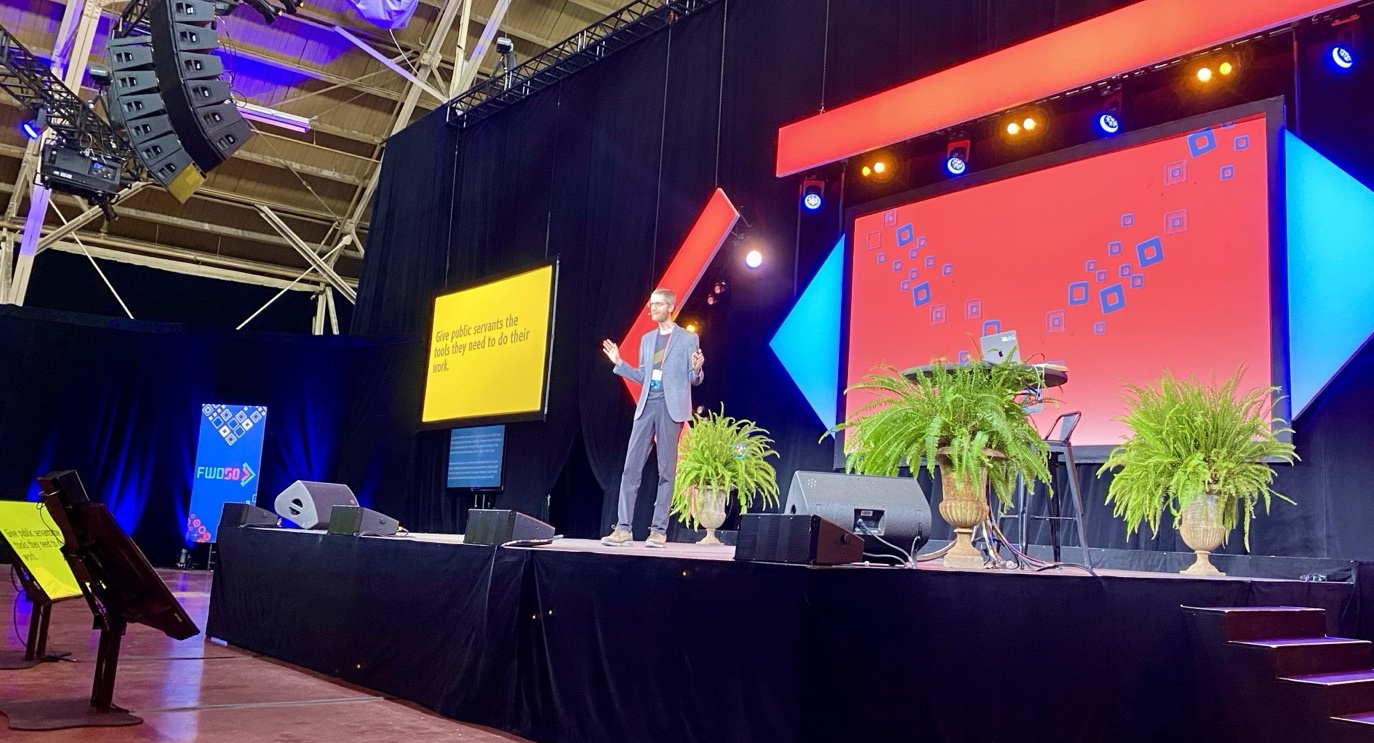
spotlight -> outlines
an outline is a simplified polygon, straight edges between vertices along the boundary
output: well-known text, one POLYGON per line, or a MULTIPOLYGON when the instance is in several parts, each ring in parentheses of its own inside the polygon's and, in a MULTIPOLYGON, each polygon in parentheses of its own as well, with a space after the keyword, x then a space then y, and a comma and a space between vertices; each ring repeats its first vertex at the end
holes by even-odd
POLYGON ((966 137, 949 141, 947 145, 945 168, 950 175, 955 177, 963 175, 968 170, 971 143, 966 137))
POLYGON ((1012 138, 1028 137, 1034 134, 1038 135, 1040 130, 1044 128, 1045 112, 1038 108, 1024 109, 1018 112, 1013 112, 1005 125, 1005 134, 1012 138))
POLYGON ((1330 53, 1331 62, 1340 70, 1348 70, 1352 68, 1355 62, 1354 55, 1350 49, 1339 44, 1332 47, 1330 53))
POLYGON ((1218 67, 1218 72, 1224 76, 1229 76, 1234 70, 1234 64, 1228 61, 1223 61, 1218 67))
POLYGON ((746 254, 744 261, 746 266, 751 269, 757 269, 763 264, 763 254, 757 249, 751 250, 746 254))
POLYGON ((721 295, 729 288, 725 281, 716 281, 712 288, 712 293, 716 295, 721 295))
POLYGON ((689 322, 684 326, 687 331, 693 333, 697 333, 699 329, 698 323, 694 322, 689 322))
POLYGON ((710 306, 714 306, 718 301, 716 295, 707 295, 705 302, 710 306))
POLYGON ((495 44, 496 49, 500 56, 500 67, 503 68, 505 73, 510 73, 517 65, 513 41, 509 37, 501 36, 496 39, 495 44))
POLYGON ((47 109, 41 105, 33 109, 34 115, 32 119, 22 122, 20 127, 22 131, 28 139, 35 140, 39 139, 48 122, 47 109))
POLYGON ((801 203, 804 208, 809 211, 815 211, 821 208, 824 198, 825 182, 817 179, 807 178, 802 182, 801 193, 801 203))
POLYGON ((1197 78, 1200 82, 1207 83, 1211 81, 1213 77, 1213 72, 1211 68, 1207 66, 1203 66, 1197 70, 1196 75, 1197 78))
POLYGON ((1119 89, 1105 94, 1101 112, 1095 122, 1100 132, 1109 136, 1117 134, 1120 130, 1122 125, 1121 112, 1121 94, 1119 89))
POLYGON ((860 169, 860 174, 864 177, 878 183, 885 183, 893 178, 898 166, 893 153, 884 150, 868 154, 868 160, 860 169))

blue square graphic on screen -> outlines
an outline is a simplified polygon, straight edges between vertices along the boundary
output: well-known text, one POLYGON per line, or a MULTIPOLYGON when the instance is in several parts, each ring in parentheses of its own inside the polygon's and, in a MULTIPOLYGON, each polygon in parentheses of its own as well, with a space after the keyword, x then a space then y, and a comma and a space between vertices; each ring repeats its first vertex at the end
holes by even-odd
POLYGON ((202 408, 190 507, 185 536, 186 543, 215 541, 223 504, 235 502, 255 504, 267 413, 267 407, 217 404, 203 404, 202 408))
POLYGON ((488 426, 453 429, 451 433, 447 482, 448 488, 501 488, 505 425, 488 426))

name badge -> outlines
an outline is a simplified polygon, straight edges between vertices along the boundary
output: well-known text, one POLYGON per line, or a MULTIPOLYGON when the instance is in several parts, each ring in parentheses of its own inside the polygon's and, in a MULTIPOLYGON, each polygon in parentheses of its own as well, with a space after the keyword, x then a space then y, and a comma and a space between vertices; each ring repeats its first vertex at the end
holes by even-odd
POLYGON ((651 376, 651 380, 655 382, 660 382, 662 379, 662 369, 653 369, 651 376))

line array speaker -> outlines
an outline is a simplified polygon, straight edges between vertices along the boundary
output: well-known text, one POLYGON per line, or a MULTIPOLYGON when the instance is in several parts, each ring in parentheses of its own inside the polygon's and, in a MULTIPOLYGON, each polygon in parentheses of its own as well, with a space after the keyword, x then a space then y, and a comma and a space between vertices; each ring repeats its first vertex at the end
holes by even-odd
POLYGON ((110 39, 107 46, 111 75, 109 88, 109 114, 114 124, 123 126, 139 161, 159 183, 183 204, 204 181, 204 175, 194 166, 170 120, 163 100, 154 66, 154 57, 151 36, 130 36, 110 39))
POLYGON ((150 11, 155 69, 171 123, 194 163, 206 174, 219 165, 241 147, 254 134, 232 100, 228 83, 219 79, 224 71, 223 64, 215 52, 219 46, 214 3, 199 0, 156 0, 150 11))

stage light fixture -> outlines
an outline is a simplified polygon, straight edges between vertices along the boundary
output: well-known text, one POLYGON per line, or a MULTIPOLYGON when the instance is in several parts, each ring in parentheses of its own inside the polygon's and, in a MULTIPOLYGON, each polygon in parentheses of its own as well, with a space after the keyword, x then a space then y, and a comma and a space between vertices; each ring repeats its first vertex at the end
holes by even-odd
POLYGON ((961 137, 950 141, 947 145, 945 168, 950 175, 957 177, 967 172, 971 146, 971 140, 961 137))
POLYGON ((1032 117, 1028 117, 1023 120, 1021 127, 1024 131, 1029 132, 1033 131, 1037 128, 1038 124, 1037 120, 1032 117))
POLYGON ((815 211, 820 209, 824 200, 825 182, 821 180, 813 178, 808 178, 802 181, 801 192, 801 206, 808 211, 815 211))
POLYGON ((1338 44, 1332 47, 1330 53, 1331 63, 1338 69, 1343 71, 1351 69, 1355 63, 1354 53, 1346 47, 1338 44))
POLYGON ((1095 121, 1099 132, 1109 136, 1119 133, 1122 127, 1121 104, 1122 100, 1120 90, 1105 92, 1100 114, 1095 121))
POLYGON ((707 295, 705 302, 710 306, 714 306, 717 302, 717 297, 714 295, 707 295))
POLYGON ((1012 121, 1007 124, 1006 131, 1008 135, 1015 136, 1021 132, 1021 127, 1018 122, 1012 121))
POLYGON ((694 333, 696 333, 699 331, 699 327, 697 323, 693 322, 689 322, 684 326, 687 331, 694 333))
POLYGON ((748 251, 745 257, 744 262, 747 267, 751 269, 757 269, 763 264, 763 255, 758 249, 748 251))
POLYGON ((860 173, 863 177, 878 183, 885 183, 893 178, 897 169, 897 161, 891 152, 885 150, 878 152, 870 153, 865 163, 860 169, 860 173))
POLYGON ((1196 77, 1200 82, 1207 83, 1213 79, 1213 72, 1211 68, 1207 66, 1202 66, 1196 72, 1196 77))
POLYGON ((20 126, 21 130, 28 139, 35 140, 40 138, 48 120, 47 109, 43 106, 39 106, 33 109, 33 118, 22 122, 20 126))
POLYGON ((716 281, 712 288, 712 293, 716 295, 720 295, 726 292, 728 288, 726 281, 716 281))
POLYGON ((1235 66, 1232 62, 1224 61, 1218 67, 1218 72, 1224 76, 1229 76, 1235 70, 1235 66))

